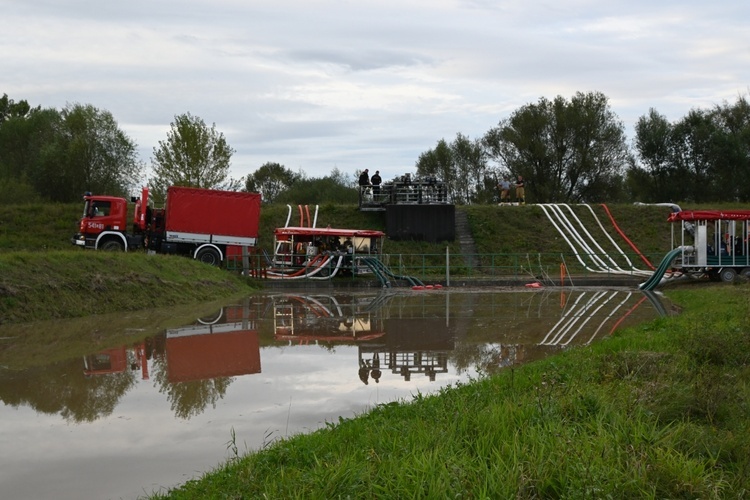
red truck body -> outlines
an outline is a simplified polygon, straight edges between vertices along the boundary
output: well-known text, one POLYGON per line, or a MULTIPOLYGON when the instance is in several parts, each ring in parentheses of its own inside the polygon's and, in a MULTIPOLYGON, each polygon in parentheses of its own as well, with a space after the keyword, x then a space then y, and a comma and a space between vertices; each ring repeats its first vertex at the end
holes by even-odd
POLYGON ((210 237, 212 241, 221 240, 222 243, 240 245, 254 245, 258 233, 261 198, 259 194, 242 192, 219 191, 184 187, 169 187, 165 210, 165 231, 170 234, 180 234, 199 239, 204 239, 210 237))
POLYGON ((141 248, 157 253, 175 253, 187 255, 213 265, 218 265, 224 260, 228 246, 256 246, 258 237, 261 197, 258 193, 235 192, 173 186, 167 189, 166 208, 156 209, 149 205, 148 188, 143 188, 141 197, 133 200, 135 204, 132 232, 127 232, 127 201, 122 198, 86 194, 84 213, 79 225, 79 232, 72 238, 72 243, 85 248, 109 250, 131 250, 141 248))

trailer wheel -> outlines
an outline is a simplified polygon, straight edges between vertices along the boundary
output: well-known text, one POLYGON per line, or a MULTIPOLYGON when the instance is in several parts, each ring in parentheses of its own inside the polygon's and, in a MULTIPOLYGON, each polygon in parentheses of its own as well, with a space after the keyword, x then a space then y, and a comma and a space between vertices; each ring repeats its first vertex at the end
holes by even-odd
POLYGON ((719 273, 721 281, 726 282, 733 282, 737 275, 736 269, 732 268, 722 268, 719 273))
POLYGON ((745 268, 741 270, 740 275, 741 275, 746 278, 750 279, 750 266, 749 268, 745 268))
POLYGON ((205 247, 200 250, 196 253, 195 259, 201 262, 209 265, 218 267, 221 263, 221 258, 219 252, 215 248, 209 247, 205 247))
POLYGON ((111 239, 106 241, 99 246, 99 249, 103 251, 118 252, 125 250, 122 242, 114 239, 111 239))

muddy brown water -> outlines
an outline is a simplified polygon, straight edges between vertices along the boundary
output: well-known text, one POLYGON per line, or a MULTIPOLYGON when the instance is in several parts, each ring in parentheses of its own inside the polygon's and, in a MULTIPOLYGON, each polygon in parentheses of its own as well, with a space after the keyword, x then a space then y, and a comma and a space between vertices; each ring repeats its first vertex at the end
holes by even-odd
MULTIPOLYGON (((513 290, 447 288, 443 290, 338 292, 301 291, 256 295, 144 338, 137 324, 127 331, 133 340, 108 346, 104 333, 115 327, 109 318, 100 324, 90 317, 72 349, 81 354, 46 364, 49 349, 34 354, 35 346, 22 343, 17 329, 0 328, 0 444, 0 482, 3 498, 134 498, 172 487, 206 472, 239 452, 258 449, 283 438, 321 428, 330 423, 361 414, 376 405, 428 393, 550 355, 567 347, 605 340, 614 330, 675 312, 673 306, 657 295, 624 288, 513 290)), ((44 346, 61 350, 66 346, 44 346)))

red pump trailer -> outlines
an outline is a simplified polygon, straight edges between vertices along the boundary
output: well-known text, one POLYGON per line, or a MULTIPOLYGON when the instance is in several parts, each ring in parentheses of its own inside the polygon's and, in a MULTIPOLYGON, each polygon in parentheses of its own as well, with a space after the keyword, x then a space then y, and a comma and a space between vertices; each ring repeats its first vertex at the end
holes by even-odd
POLYGON ((160 209, 151 208, 147 188, 143 188, 141 197, 133 200, 135 204, 132 233, 126 232, 127 202, 124 198, 86 194, 84 213, 79 225, 79 232, 72 238, 72 243, 84 248, 119 251, 145 248, 153 253, 173 253, 187 255, 211 265, 218 265, 225 259, 227 246, 256 246, 258 237, 261 199, 261 194, 173 186, 168 188, 165 207, 160 209))

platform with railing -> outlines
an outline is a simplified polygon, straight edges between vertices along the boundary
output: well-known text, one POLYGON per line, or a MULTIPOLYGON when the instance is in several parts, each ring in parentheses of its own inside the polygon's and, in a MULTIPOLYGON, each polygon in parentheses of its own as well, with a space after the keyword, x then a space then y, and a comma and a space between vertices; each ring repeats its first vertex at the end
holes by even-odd
POLYGON ((407 174, 378 186, 369 185, 359 186, 359 209, 363 211, 385 211, 388 205, 420 205, 449 204, 447 188, 445 184, 433 177, 413 178, 407 174))

